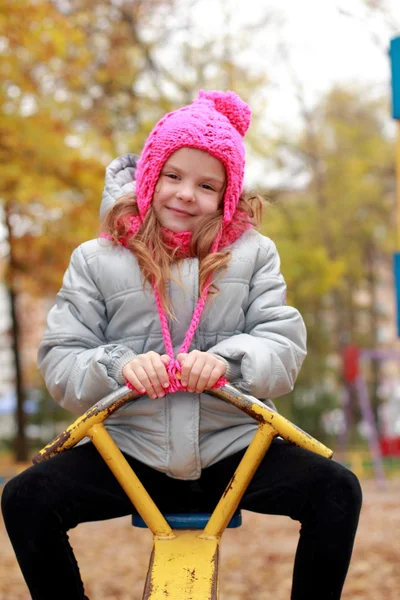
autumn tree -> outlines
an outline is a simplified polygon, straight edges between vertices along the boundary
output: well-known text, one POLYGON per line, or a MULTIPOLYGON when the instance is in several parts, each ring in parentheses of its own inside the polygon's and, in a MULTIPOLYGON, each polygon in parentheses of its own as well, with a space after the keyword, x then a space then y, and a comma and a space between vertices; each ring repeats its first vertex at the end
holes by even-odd
POLYGON ((376 295, 382 274, 391 270, 391 255, 394 243, 393 219, 395 214, 394 175, 394 140, 389 128, 387 100, 376 99, 364 89, 354 90, 334 87, 312 112, 303 111, 304 125, 302 133, 294 142, 288 139, 277 141, 277 154, 295 179, 301 174, 305 185, 300 189, 290 192, 269 211, 265 227, 278 241, 289 286, 290 301, 301 310, 307 323, 309 354, 297 385, 299 393, 312 388, 323 395, 327 389, 336 390, 341 375, 340 355, 344 342, 351 340, 364 347, 373 348, 379 343, 378 328, 380 323, 376 295))
MULTIPOLYGON (((104 68, 104 56, 96 45, 98 31, 88 29, 61 10, 61 3, 42 1, 29 6, 29 26, 26 26, 26 2, 4 0, 1 6, 0 27, 2 46, 0 105, 1 198, 8 243, 7 280, 12 318, 12 333, 17 399, 17 430, 16 450, 17 460, 26 458, 26 443, 24 432, 23 387, 23 367, 19 350, 21 338, 18 295, 24 290, 34 295, 53 294, 58 287, 72 248, 83 240, 97 235, 99 229, 98 214, 105 164, 114 156, 115 148, 110 132, 115 125, 113 120, 119 109, 110 110, 103 128, 100 113, 93 110, 94 122, 86 119, 92 98, 98 95, 89 76, 95 69, 95 79, 107 75, 108 83, 115 75, 116 65, 114 59, 104 68)), ((136 76, 131 67, 141 63, 141 56, 132 61, 134 48, 128 48, 123 37, 119 40, 119 49, 124 48, 126 64, 130 64, 130 71, 124 73, 127 81, 136 76)), ((114 105, 118 105, 116 93, 108 87, 103 94, 112 105, 109 95, 113 93, 114 105)), ((101 27, 102 14, 97 14, 96 26, 101 27)), ((130 104, 130 115, 135 114, 135 108, 130 104)))
MULTIPOLYGON (((79 43, 82 38, 47 2, 35 3, 30 9, 31 19, 29 27, 25 27, 26 17, 26 4, 17 0, 13 2, 4 1, 1 6, 0 21, 2 48, 0 99, 1 108, 0 115, 0 194, 8 242, 7 271, 6 281, 8 285, 12 318, 13 348, 16 377, 18 435, 16 442, 17 459, 26 459, 26 443, 24 434, 23 387, 22 367, 19 350, 18 294, 22 289, 43 290, 43 284, 51 280, 51 270, 35 258, 43 252, 43 233, 48 223, 68 207, 68 196, 83 201, 82 189, 91 183, 85 192, 89 197, 98 168, 98 161, 83 158, 78 151, 70 148, 66 142, 68 128, 53 94, 47 93, 60 68, 60 62, 64 60, 79 70, 85 66, 85 55, 71 56, 69 49, 71 41, 79 43)), ((52 246, 50 263, 54 266, 61 260, 65 236, 52 246)))
MULTIPOLYGON (((26 457, 26 445, 23 435, 24 427, 22 366, 18 350, 19 339, 18 296, 22 291, 32 294, 53 296, 58 287, 72 249, 83 240, 98 234, 98 212, 105 165, 122 152, 139 152, 147 133, 165 112, 191 100, 200 87, 233 88, 255 106, 255 123, 264 108, 262 90, 266 80, 265 72, 250 67, 241 60, 241 49, 251 47, 256 25, 237 36, 226 27, 216 39, 210 36, 196 42, 190 17, 192 2, 187 1, 187 17, 174 12, 174 0, 99 2, 91 0, 40 0, 29 6, 29 22, 26 18, 26 3, 22 0, 3 0, 0 7, 1 61, 0 107, 1 198, 8 239, 7 280, 13 317, 13 333, 18 401, 18 423, 17 458, 26 457)), ((259 134, 250 139, 251 145, 260 145, 259 134)), ((267 23, 268 17, 258 25, 260 31, 267 23)), ((263 152, 268 150, 264 135, 263 152)))

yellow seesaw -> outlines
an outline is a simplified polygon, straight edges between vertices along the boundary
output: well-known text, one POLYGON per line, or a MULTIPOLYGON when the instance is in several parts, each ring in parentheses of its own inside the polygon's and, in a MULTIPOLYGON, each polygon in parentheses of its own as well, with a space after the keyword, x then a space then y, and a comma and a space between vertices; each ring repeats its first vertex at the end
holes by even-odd
POLYGON ((33 463, 38 463, 73 446, 85 437, 89 437, 129 497, 143 522, 153 534, 153 545, 142 600, 219 600, 219 550, 221 537, 227 526, 240 526, 240 514, 237 509, 241 499, 256 470, 275 437, 279 436, 289 442, 328 458, 332 458, 332 451, 254 397, 245 394, 228 384, 221 388, 206 392, 234 405, 255 419, 260 426, 222 496, 211 515, 206 515, 205 522, 193 515, 163 515, 139 480, 104 426, 104 421, 113 413, 127 403, 137 399, 138 395, 125 386, 98 402, 44 448, 33 459, 33 463))

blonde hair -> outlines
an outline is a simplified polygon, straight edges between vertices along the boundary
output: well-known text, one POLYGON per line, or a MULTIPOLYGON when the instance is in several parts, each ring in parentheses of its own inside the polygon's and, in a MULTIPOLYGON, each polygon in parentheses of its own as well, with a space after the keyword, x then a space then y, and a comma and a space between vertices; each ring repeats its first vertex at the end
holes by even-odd
MULTIPOLYGON (((172 274, 171 268, 174 264, 178 264, 184 258, 179 252, 179 248, 172 248, 165 243, 162 234, 162 227, 151 205, 148 211, 143 223, 136 234, 127 238, 130 226, 130 217, 139 215, 135 193, 122 195, 109 210, 102 221, 102 232, 110 236, 114 243, 128 248, 136 257, 145 282, 156 286, 161 301, 168 315, 174 317, 167 289, 167 281, 172 280, 176 281, 172 274)), ((221 251, 210 254, 211 248, 220 228, 223 212, 222 207, 214 214, 205 216, 199 220, 192 234, 189 249, 188 257, 197 257, 199 261, 199 286, 201 291, 209 278, 226 269, 231 257, 231 252, 221 251)), ((252 195, 242 194, 239 200, 235 220, 240 219, 243 214, 243 222, 248 221, 249 216, 253 226, 257 226, 261 221, 264 198, 257 194, 252 195)), ((213 291, 218 291, 213 280, 213 291)))

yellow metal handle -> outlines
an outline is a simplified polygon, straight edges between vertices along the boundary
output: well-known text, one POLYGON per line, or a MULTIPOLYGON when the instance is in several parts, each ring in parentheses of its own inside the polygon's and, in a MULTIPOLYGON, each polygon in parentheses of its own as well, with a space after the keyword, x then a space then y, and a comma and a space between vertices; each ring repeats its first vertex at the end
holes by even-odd
POLYGON ((63 432, 56 437, 33 457, 32 461, 35 465, 45 460, 72 447, 85 437, 89 436, 89 430, 95 425, 101 423, 117 410, 129 402, 139 397, 137 393, 125 386, 114 392, 113 392, 98 402, 82 415, 63 432))
POLYGON ((259 422, 259 428, 252 440, 226 489, 214 510, 203 532, 200 537, 207 539, 221 536, 233 515, 258 467, 269 448, 275 437, 279 436, 291 443, 311 451, 327 458, 331 458, 333 454, 331 450, 308 434, 252 396, 246 395, 231 386, 226 386, 208 392, 236 406, 259 422))
MULTIPOLYGON (((328 458, 332 458, 332 451, 260 401, 228 384, 218 389, 208 390, 208 392, 222 400, 232 404, 255 419, 259 424, 259 428, 241 461, 231 481, 213 512, 201 537, 207 539, 219 538, 229 522, 255 472, 274 438, 278 436, 292 443, 328 458)), ((103 422, 117 410, 126 404, 138 398, 138 394, 125 386, 108 395, 92 407, 37 454, 33 459, 33 463, 38 463, 72 447, 85 437, 90 437, 99 452, 110 468, 153 534, 159 538, 170 539, 174 537, 174 533, 157 507, 130 467, 125 458, 105 428, 103 422)))
MULTIPOLYGON (((276 412, 269 408, 261 401, 243 392, 228 384, 221 388, 209 390, 206 392, 236 406, 260 423, 269 423, 279 436, 289 441, 328 458, 332 457, 332 451, 321 443, 276 412)), ((93 406, 81 416, 64 431, 48 444, 32 459, 34 464, 38 463, 70 448, 89 435, 89 431, 93 425, 101 423, 117 410, 126 404, 138 398, 138 394, 124 385, 118 390, 109 394, 93 406)))
POLYGON ((270 425, 277 435, 290 442, 327 458, 331 458, 334 452, 284 417, 275 411, 268 407, 261 401, 249 395, 245 394, 231 385, 227 385, 221 388, 209 390, 207 392, 235 406, 252 417, 261 424, 264 423, 270 425))

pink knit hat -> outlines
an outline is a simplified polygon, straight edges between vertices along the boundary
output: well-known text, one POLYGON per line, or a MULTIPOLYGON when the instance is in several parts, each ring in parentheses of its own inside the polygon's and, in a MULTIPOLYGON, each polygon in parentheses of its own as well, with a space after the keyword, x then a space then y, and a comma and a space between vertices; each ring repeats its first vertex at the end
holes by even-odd
POLYGON ((136 198, 141 219, 144 219, 151 204, 156 184, 163 166, 172 153, 183 147, 195 148, 207 152, 222 162, 226 170, 227 184, 224 199, 223 226, 228 224, 232 221, 242 190, 244 174, 245 156, 243 137, 249 128, 251 116, 251 109, 235 92, 209 91, 201 90, 192 104, 166 114, 156 125, 148 137, 137 165, 136 180, 136 198))

